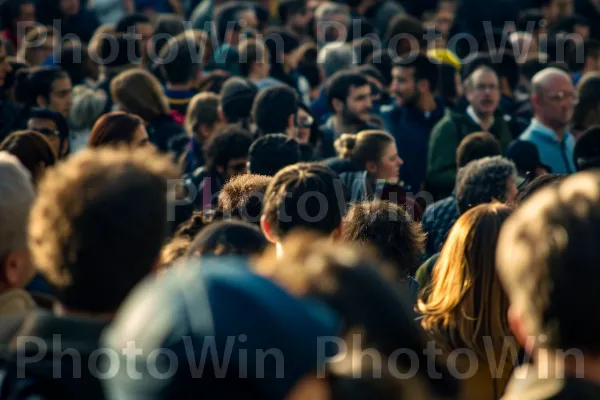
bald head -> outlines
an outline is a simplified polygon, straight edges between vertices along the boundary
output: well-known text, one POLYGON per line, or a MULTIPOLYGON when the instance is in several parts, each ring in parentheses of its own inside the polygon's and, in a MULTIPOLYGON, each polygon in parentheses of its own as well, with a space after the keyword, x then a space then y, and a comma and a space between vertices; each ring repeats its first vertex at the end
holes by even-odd
POLYGON ((563 132, 568 125, 572 116, 577 97, 572 81, 569 75, 563 71, 557 68, 547 68, 534 75, 532 82, 533 91, 531 101, 535 116, 542 124, 554 130, 561 138, 563 132))
POLYGON ((540 94, 540 91, 552 89, 558 82, 562 83, 567 82, 572 83, 571 79, 567 73, 562 70, 558 68, 552 67, 544 69, 533 76, 532 81, 533 92, 536 94, 540 94))

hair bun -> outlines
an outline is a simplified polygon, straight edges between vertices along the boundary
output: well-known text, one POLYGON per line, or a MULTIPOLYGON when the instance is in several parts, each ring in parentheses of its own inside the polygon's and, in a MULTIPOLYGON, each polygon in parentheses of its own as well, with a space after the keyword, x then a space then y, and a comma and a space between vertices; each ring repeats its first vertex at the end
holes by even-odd
POLYGON ((338 154, 342 158, 347 159, 351 158, 352 154, 357 142, 356 135, 352 134, 342 134, 339 139, 335 140, 334 146, 338 154))

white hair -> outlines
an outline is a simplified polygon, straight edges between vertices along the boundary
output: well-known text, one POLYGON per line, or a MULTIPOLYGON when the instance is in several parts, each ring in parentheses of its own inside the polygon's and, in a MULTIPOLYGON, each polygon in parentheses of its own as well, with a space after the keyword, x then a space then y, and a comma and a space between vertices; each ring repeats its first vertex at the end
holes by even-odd
POLYGON ((4 257, 14 251, 22 251, 27 249, 27 230, 29 213, 35 198, 35 192, 29 171, 23 166, 17 158, 7 152, 3 151, 0 154, 0 257, 4 257))

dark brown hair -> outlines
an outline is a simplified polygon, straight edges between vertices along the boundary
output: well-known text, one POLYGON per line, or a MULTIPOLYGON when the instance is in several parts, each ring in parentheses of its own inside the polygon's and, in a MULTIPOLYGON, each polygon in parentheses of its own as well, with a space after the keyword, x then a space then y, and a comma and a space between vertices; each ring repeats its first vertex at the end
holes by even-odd
POLYGON ((141 119, 135 115, 120 111, 116 111, 104 115, 96 121, 91 132, 88 143, 88 147, 93 148, 108 145, 131 144, 133 140, 134 133, 143 123, 141 119))
POLYGON ((414 274, 418 266, 419 261, 424 252, 426 237, 419 223, 412 221, 404 208, 388 201, 374 201, 360 203, 353 206, 349 211, 342 226, 342 237, 345 241, 371 244, 378 252, 380 257, 386 261, 394 264, 397 268, 398 278, 406 278, 414 274))
POLYGON ((57 157, 47 139, 41 134, 32 130, 16 131, 8 136, 0 145, 0 151, 6 151, 14 155, 30 172, 33 183, 38 182, 44 170, 39 164, 43 164, 43 167, 48 167, 54 165, 57 157))

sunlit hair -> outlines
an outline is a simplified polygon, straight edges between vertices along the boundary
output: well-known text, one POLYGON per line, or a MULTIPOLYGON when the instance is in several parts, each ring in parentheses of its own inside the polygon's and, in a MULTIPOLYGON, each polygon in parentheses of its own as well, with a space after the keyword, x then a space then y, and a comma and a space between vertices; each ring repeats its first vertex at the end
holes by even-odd
POLYGON ((168 115, 170 111, 169 107, 168 100, 159 81, 150 73, 142 69, 132 69, 121 73, 112 80, 110 88, 111 95, 115 102, 122 110, 132 114, 136 114, 146 121, 151 121, 158 117, 168 115))
POLYGON ((424 316, 421 322, 422 327, 436 340, 436 344, 449 352, 461 348, 467 348, 474 351, 483 359, 487 359, 484 337, 490 337, 495 349, 502 348, 503 338, 510 335, 507 319, 508 298, 500 283, 495 267, 495 251, 501 226, 511 213, 511 209, 499 203, 478 205, 462 215, 452 228, 433 270, 431 285, 422 291, 418 304, 418 309, 424 316))
POLYGON ((394 137, 387 132, 382 130, 364 130, 355 135, 353 134, 343 134, 340 138, 335 141, 335 148, 341 158, 350 160, 361 168, 365 168, 368 161, 378 162, 383 156, 386 147, 395 142, 394 137))

